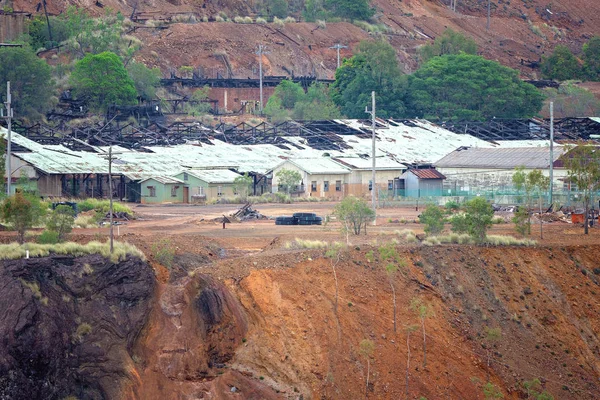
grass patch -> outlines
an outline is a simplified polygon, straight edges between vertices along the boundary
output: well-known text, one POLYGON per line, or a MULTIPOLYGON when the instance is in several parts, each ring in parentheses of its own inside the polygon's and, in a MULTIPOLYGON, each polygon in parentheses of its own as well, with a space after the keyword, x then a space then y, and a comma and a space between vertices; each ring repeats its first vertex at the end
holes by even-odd
MULTIPOLYGON (((476 242, 467 234, 452 233, 448 235, 427 237, 423 242, 426 245, 430 246, 444 244, 476 244, 476 242)), ((482 244, 485 244, 499 246, 533 246, 537 244, 535 240, 524 238, 526 239, 521 239, 510 236, 496 235, 489 235, 482 244)))
POLYGON ((96 216, 92 215, 80 215, 75 219, 74 223, 74 227, 77 228, 95 228, 99 227, 98 225, 96 216))
POLYGON ((110 254, 110 246, 109 242, 103 243, 93 241, 84 245, 72 242, 68 242, 55 244, 46 244, 26 243, 22 245, 15 243, 4 245, 0 245, 0 260, 11 260, 25 258, 28 250, 30 257, 45 257, 51 254, 70 255, 77 257, 86 255, 99 254, 107 258, 116 263, 125 259, 128 255, 135 256, 145 261, 146 259, 143 253, 133 245, 125 242, 114 242, 114 252, 110 254))
POLYGON ((313 240, 308 240, 296 238, 295 240, 290 242, 286 242, 284 246, 285 249, 321 249, 329 247, 329 243, 325 241, 313 240))
POLYGON ((405 229, 401 230, 397 230, 393 233, 403 238, 409 243, 414 243, 418 242, 418 240, 414 231, 409 229, 405 229))
MULTIPOLYGON (((78 211, 83 212, 87 211, 94 210, 104 215, 109 212, 110 208, 110 204, 109 200, 90 198, 77 203, 78 211)), ((130 215, 134 214, 133 213, 130 207, 127 206, 122 203, 116 202, 113 201, 113 211, 116 213, 124 212, 130 215)))

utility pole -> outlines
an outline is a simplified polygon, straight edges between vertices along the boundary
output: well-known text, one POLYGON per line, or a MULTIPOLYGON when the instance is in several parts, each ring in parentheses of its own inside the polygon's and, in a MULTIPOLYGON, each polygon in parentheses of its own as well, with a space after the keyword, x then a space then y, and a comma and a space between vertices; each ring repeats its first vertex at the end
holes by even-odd
POLYGON ((269 52, 265 52, 264 50, 264 46, 263 45, 259 45, 258 47, 258 51, 255 53, 258 55, 259 59, 259 74, 260 96, 260 113, 262 116, 264 107, 263 106, 263 81, 262 60, 262 56, 265 54, 269 54, 269 52))
POLYGON ((344 48, 348 48, 348 46, 342 45, 338 43, 339 44, 337 44, 329 48, 332 49, 336 49, 337 51, 337 68, 341 67, 340 66, 340 49, 344 48))
POLYGON ((11 153, 12 131, 12 118, 14 118, 13 110, 11 106, 11 102, 10 81, 7 81, 7 100, 5 103, 7 114, 8 115, 4 116, 4 109, 0 109, 0 117, 7 119, 7 144, 6 165, 6 169, 7 183, 6 190, 7 196, 11 196, 11 177, 12 173, 11 164, 11 153))
POLYGON ((110 239, 110 253, 112 254, 114 250, 114 242, 113 219, 113 196, 112 173, 112 163, 115 158, 114 157, 115 154, 123 154, 121 153, 113 153, 112 148, 112 144, 110 144, 108 154, 104 153, 103 156, 108 156, 108 168, 109 192, 108 196, 109 200, 109 209, 110 239))
POLYGON ((487 23, 486 28, 489 32, 490 28, 490 22, 491 4, 491 0, 488 0, 487 9, 487 23))
POLYGON ((554 129, 554 121, 553 102, 550 102, 549 106, 550 112, 550 153, 549 178, 550 182, 549 191, 549 201, 551 207, 553 204, 553 151, 554 129))
POLYGON ((366 106, 365 112, 371 115, 372 119, 372 175, 371 186, 372 208, 375 213, 374 226, 376 223, 376 161, 376 136, 375 132, 376 120, 376 108, 375 91, 372 91, 372 108, 370 112, 366 106))

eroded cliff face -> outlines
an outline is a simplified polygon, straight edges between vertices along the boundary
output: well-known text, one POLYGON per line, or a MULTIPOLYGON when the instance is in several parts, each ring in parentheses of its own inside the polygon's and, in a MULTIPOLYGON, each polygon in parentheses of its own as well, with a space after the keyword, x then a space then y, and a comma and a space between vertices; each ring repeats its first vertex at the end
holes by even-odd
POLYGON ((338 261, 323 257, 323 251, 275 251, 274 255, 259 255, 219 261, 158 284, 149 265, 131 258, 117 266, 100 257, 62 257, 6 262, 0 267, 0 300, 5 307, 0 313, 0 399, 62 399, 70 395, 82 399, 338 399, 371 398, 483 398, 483 385, 489 380, 509 399, 525 398, 523 382, 540 379, 542 389, 561 399, 597 399, 600 375, 600 265, 596 258, 599 246, 543 247, 532 248, 463 246, 397 247, 398 257, 403 261, 401 271, 393 276, 387 275, 375 245, 343 249, 338 261), (422 322, 410 305, 415 297, 428 306, 428 315, 422 322), (361 353, 359 343, 367 338, 375 345, 371 355, 361 353), (486 339, 487 328, 501 328, 501 337, 493 341, 486 339), (393 283, 396 292, 397 330, 393 326, 393 283), (336 308, 333 266, 335 262, 339 292, 336 308), (226 271, 247 271, 242 275, 228 276, 226 271))
POLYGON ((100 255, 75 258, 63 256, 7 261, 0 264, 0 341, 0 399, 61 399, 71 396, 81 399, 117 399, 125 386, 138 385, 138 378, 130 356, 132 347, 148 316, 155 283, 154 274, 146 263, 136 258, 130 258, 116 265, 100 255))

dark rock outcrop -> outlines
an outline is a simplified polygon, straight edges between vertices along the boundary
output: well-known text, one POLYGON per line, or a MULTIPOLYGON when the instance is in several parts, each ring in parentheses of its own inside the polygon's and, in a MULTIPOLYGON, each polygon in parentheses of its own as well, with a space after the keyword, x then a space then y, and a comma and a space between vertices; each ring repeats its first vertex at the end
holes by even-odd
POLYGON ((62 399, 72 395, 78 399, 115 399, 125 386, 135 384, 137 377, 130 354, 136 338, 146 321, 156 280, 151 269, 144 261, 130 257, 117 265, 98 255, 81 257, 56 256, 23 260, 5 261, 0 264, 0 392, 0 399, 62 399))

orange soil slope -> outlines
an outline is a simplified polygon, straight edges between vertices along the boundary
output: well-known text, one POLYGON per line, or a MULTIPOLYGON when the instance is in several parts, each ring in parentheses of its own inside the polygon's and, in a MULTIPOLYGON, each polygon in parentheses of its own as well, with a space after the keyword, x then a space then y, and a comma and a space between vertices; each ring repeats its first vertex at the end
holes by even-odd
POLYGON ((507 398, 523 398, 522 381, 540 378, 545 389, 559 399, 595 399, 599 393, 600 363, 600 300, 598 246, 547 247, 533 248, 457 246, 399 247, 398 252, 407 265, 394 279, 397 296, 397 332, 393 332, 392 293, 376 247, 364 245, 343 252, 337 267, 339 286, 338 312, 334 312, 335 288, 331 260, 323 257, 323 251, 279 251, 276 257, 263 255, 225 260, 201 272, 236 270, 251 270, 247 276, 224 281, 233 295, 222 302, 226 315, 210 334, 186 335, 199 329, 198 319, 186 317, 197 304, 192 295, 206 278, 186 278, 170 304, 177 304, 179 320, 173 318, 173 309, 165 306, 163 294, 140 342, 140 366, 141 386, 134 391, 160 397, 160 393, 190 395, 214 381, 207 393, 216 393, 218 387, 243 386, 240 398, 254 398, 259 391, 264 397, 341 399, 362 398, 365 393, 367 362, 358 349, 362 339, 374 341, 375 349, 370 359, 369 399, 404 399, 406 389, 407 327, 417 325, 410 337, 409 398, 483 399, 482 387, 488 376, 507 398), (425 301, 433 312, 426 320, 427 367, 423 366, 423 338, 418 317, 408 306, 415 296, 425 301), (220 372, 201 360, 218 350, 227 353, 224 370, 220 372), (484 339, 486 327, 501 328, 503 338, 491 343, 484 339), (366 254, 373 249, 376 260, 370 263, 366 254), (166 318, 174 325, 164 331, 166 318), (492 367, 487 367, 488 353, 492 367))

